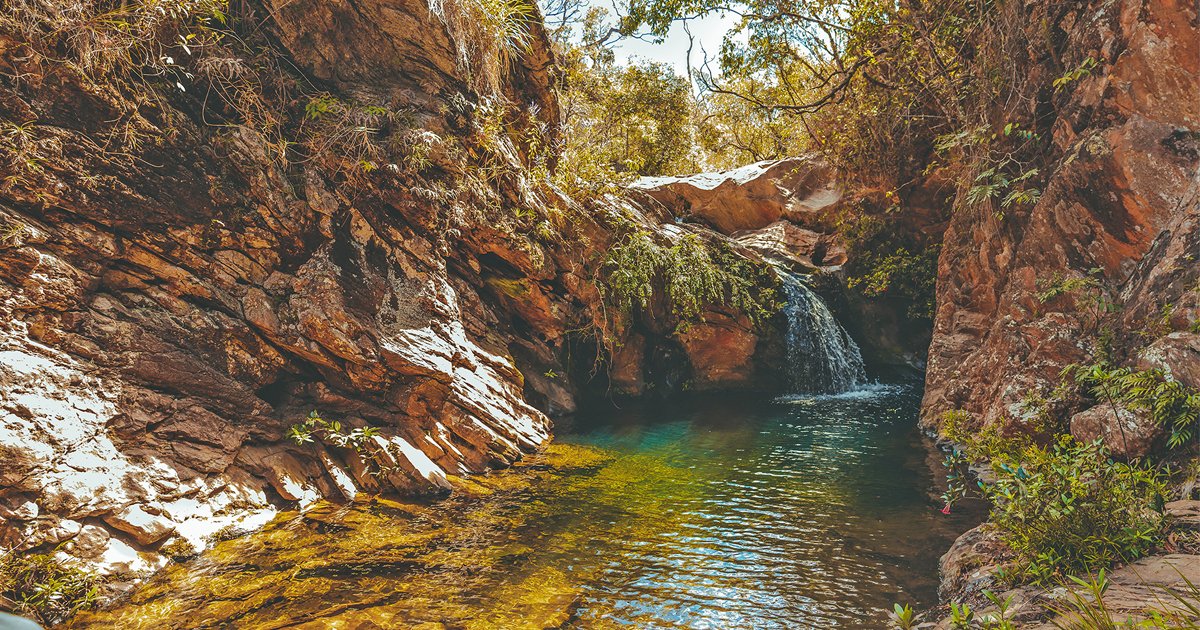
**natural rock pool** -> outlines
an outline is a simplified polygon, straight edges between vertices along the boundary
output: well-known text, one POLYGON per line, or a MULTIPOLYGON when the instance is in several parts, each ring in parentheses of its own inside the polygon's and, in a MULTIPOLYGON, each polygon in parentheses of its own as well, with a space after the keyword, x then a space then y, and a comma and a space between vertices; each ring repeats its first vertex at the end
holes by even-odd
POLYGON ((771 401, 744 397, 698 397, 682 402, 645 404, 594 414, 560 426, 558 443, 513 471, 462 482, 464 490, 449 500, 431 503, 365 502, 350 506, 322 505, 303 514, 283 514, 262 532, 223 542, 205 555, 164 572, 114 610, 78 618, 76 626, 135 628, 194 628, 214 626, 245 628, 880 628, 893 601, 928 607, 936 603, 937 559, 958 534, 978 522, 972 513, 941 515, 936 479, 938 457, 914 429, 920 389, 900 385, 872 387, 848 394, 771 401))

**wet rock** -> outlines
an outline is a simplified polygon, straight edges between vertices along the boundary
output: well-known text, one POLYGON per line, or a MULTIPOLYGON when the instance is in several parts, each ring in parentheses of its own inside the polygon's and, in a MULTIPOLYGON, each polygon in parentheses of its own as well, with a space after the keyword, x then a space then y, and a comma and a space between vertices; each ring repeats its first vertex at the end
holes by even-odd
POLYGON ((836 235, 822 233, 802 228, 788 221, 778 221, 763 228, 735 233, 735 239, 742 245, 769 258, 789 263, 801 270, 814 271, 824 268, 835 268, 847 263, 847 253, 836 235))
POLYGON ((1151 414, 1145 410, 1132 410, 1125 407, 1102 404, 1071 416, 1070 425, 1070 433, 1077 439, 1083 442, 1091 442, 1100 439, 1115 458, 1127 461, 1144 457, 1151 453, 1165 432, 1155 422, 1151 414))
POLYGON ((611 359, 611 367, 609 371, 609 380, 616 393, 635 396, 643 394, 645 390, 645 362, 646 340, 635 332, 616 348, 611 359))
POLYGON ((679 339, 690 361, 693 371, 693 386, 699 389, 724 388, 752 385, 756 374, 754 358, 757 350, 758 337, 751 329, 748 322, 725 317, 710 317, 706 321, 689 326, 679 334, 679 339))

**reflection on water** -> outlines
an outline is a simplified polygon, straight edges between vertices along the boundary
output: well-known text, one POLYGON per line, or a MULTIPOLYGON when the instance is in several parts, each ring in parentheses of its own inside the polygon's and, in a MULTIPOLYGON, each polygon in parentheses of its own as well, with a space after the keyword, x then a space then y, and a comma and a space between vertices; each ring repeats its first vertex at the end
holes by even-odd
POLYGON ((448 501, 430 505, 377 502, 342 508, 331 506, 279 519, 263 533, 223 543, 212 552, 153 581, 118 610, 80 620, 104 627, 188 628, 225 623, 233 627, 390 628, 879 628, 892 602, 936 603, 937 559, 957 534, 975 523, 971 514, 940 515, 930 453, 913 430, 920 393, 904 387, 882 387, 859 393, 768 401, 708 398, 604 412, 560 427, 560 444, 516 474, 494 475, 448 501))

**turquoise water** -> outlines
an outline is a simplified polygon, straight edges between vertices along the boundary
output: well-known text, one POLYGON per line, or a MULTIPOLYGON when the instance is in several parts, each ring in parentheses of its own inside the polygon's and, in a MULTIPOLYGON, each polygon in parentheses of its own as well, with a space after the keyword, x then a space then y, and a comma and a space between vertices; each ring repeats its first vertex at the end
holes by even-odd
POLYGON ((937 560, 958 534, 978 522, 973 514, 941 515, 936 481, 940 458, 914 430, 920 391, 916 387, 886 386, 844 395, 773 400, 743 397, 706 397, 599 411, 559 425, 559 443, 513 472, 487 477, 446 501, 431 504, 370 501, 282 515, 262 532, 222 543, 202 557, 165 572, 115 610, 79 619, 79 626, 135 628, 590 628, 881 628, 894 601, 927 608, 936 604, 937 560))
MULTIPOLYGON (((794 398, 778 402, 728 399, 699 400, 680 406, 643 407, 584 419, 566 431, 565 441, 596 446, 629 457, 651 457, 680 472, 678 486, 660 497, 658 526, 632 527, 621 537, 621 513, 582 501, 565 517, 576 522, 602 522, 618 536, 596 544, 595 555, 621 559, 608 565, 599 578, 590 581, 578 615, 580 628, 598 618, 619 619, 634 627, 722 628, 879 627, 893 601, 936 605, 937 560, 957 535, 977 522, 976 514, 942 515, 936 487, 937 457, 914 430, 920 392, 914 387, 879 386, 844 395, 794 398)), ((663 492, 662 483, 646 478, 626 489, 633 494, 663 492)), ((570 563, 573 550, 561 549, 561 561, 570 563)))

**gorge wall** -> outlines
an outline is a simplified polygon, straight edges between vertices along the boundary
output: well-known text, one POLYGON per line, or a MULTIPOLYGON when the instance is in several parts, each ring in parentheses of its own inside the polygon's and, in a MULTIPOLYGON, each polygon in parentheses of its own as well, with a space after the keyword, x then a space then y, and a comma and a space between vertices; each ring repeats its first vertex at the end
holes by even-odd
MULTIPOLYGON (((0 37, 0 110, 9 143, 0 219, 7 231, 0 253, 2 481, 3 543, 20 549, 60 545, 64 552, 113 573, 142 573, 162 558, 144 553, 177 536, 197 545, 222 527, 260 525, 280 502, 352 498, 360 489, 427 493, 449 487, 446 477, 503 465, 546 440, 551 421, 526 401, 508 343, 519 338, 526 353, 548 356, 562 330, 544 327, 518 336, 503 305, 484 303, 491 278, 524 267, 536 286, 570 277, 570 267, 535 267, 507 236, 483 223, 449 217, 456 202, 421 199, 415 183, 431 179, 380 164, 387 176, 353 187, 311 161, 296 167, 274 158, 270 135, 207 103, 217 88, 192 74, 205 67, 233 78, 248 100, 272 87, 250 84, 247 51, 226 42, 240 36, 281 42, 271 53, 300 71, 285 81, 312 81, 337 98, 406 113, 413 137, 432 134, 434 151, 459 137, 437 103, 457 93, 466 116, 481 97, 464 82, 452 21, 418 2, 344 6, 302 1, 254 8, 268 18, 259 33, 230 32, 195 53, 176 90, 164 90, 159 81, 106 68, 92 75, 80 64, 55 63, 55 44, 9 27, 0 37), (389 465, 387 475, 372 475, 352 452, 319 444, 289 445, 286 431, 313 408, 351 427, 383 427, 367 446, 389 465), (125 147, 115 134, 140 135, 125 147)), ((516 64, 506 88, 550 119, 556 113, 544 51, 516 64)), ((261 100, 260 107, 295 107, 295 102, 261 100)), ((568 296, 543 308, 572 308, 568 296)))
POLYGON ((927 376, 923 423, 935 427, 942 412, 965 409, 987 425, 1016 426, 1032 412, 1022 402, 1048 394, 1060 380, 1059 372, 1070 363, 1093 363, 1107 350, 1119 364, 1162 367, 1190 387, 1200 386, 1200 338, 1195 323, 1200 317, 1200 83, 1200 25, 1195 3, 1163 0, 1028 4, 1022 17, 1032 42, 1051 37, 1062 58, 1032 57, 1013 60, 1046 88, 1016 116, 1049 140, 1043 195, 1031 209, 1001 214, 960 203, 948 225, 938 271, 938 306, 927 376), (1090 58, 1097 63, 1091 72, 1060 90, 1050 87, 1062 68, 1079 68, 1090 58), (1052 296, 1048 292, 1073 280, 1076 287, 1052 296))

